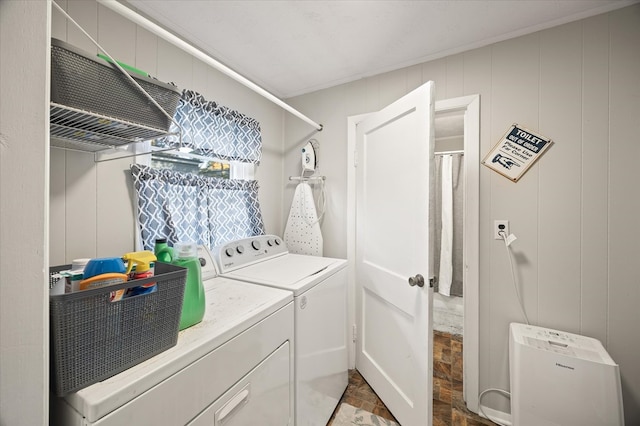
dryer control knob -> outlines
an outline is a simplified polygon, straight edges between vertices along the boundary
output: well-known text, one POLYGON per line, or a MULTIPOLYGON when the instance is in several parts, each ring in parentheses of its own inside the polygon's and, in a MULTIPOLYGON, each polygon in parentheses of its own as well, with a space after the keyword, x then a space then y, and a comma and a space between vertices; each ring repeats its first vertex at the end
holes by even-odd
POLYGON ((268 246, 270 246, 270 247, 274 245, 274 241, 270 239, 268 239, 267 242, 268 246))
POLYGON ((236 248, 236 251, 239 253, 237 254, 242 254, 244 251, 244 247, 242 245, 238 245, 236 248))
POLYGON ((234 254, 234 252, 232 248, 226 248, 224 252, 227 257, 232 257, 234 254))
POLYGON ((260 242, 256 240, 257 241, 253 241, 251 244, 254 250, 259 250, 261 245, 260 246, 260 242))
POLYGON ((274 242, 275 242, 276 245, 280 245, 281 244, 281 240, 277 238, 276 238, 274 242))

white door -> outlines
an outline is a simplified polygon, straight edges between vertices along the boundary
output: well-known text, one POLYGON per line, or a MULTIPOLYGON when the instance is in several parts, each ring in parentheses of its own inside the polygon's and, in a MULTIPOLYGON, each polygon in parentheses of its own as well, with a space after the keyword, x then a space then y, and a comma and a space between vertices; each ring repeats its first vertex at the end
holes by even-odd
POLYGON ((434 135, 433 118, 434 111, 433 82, 428 82, 377 113, 371 114, 356 126, 356 318, 358 333, 356 349, 356 367, 400 423, 404 426, 423 426, 432 424, 432 348, 433 342, 431 320, 432 290, 429 284, 431 265, 430 210, 432 194, 431 183, 434 135), (424 286, 418 283, 420 276, 424 277, 424 286))

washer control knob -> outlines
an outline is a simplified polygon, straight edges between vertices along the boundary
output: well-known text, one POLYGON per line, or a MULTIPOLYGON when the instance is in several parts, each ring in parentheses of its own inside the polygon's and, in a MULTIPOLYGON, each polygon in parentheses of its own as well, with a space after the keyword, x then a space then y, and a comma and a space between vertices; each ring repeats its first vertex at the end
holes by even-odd
POLYGON ((238 245, 236 248, 236 250, 238 254, 242 254, 244 251, 244 247, 242 245, 238 245))
POLYGON ((261 246, 259 241, 256 240, 251 243, 251 244, 254 250, 259 250, 261 246))
POLYGON ((275 245, 279 245, 281 244, 281 240, 277 238, 276 238, 274 242, 275 242, 275 245))
POLYGON ((272 246, 274 245, 274 241, 270 239, 267 240, 267 245, 271 247, 272 246))
POLYGON ((226 248, 224 251, 225 255, 228 257, 232 257, 234 254, 234 252, 232 248, 226 248))

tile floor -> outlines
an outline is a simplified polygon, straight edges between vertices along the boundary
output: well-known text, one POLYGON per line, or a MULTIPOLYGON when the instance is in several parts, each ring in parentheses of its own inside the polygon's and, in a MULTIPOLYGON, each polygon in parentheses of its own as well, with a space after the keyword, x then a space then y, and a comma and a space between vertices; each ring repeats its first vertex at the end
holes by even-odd
MULTIPOLYGON (((449 334, 444 332, 434 331, 434 345, 433 368, 434 372, 433 393, 433 426, 495 426, 495 423, 480 417, 467 409, 462 396, 463 387, 462 360, 462 336, 449 334)), ((384 418, 397 421, 378 397, 357 370, 349 370, 349 384, 340 402, 344 402, 356 407, 364 409, 384 418)), ((327 426, 331 426, 333 415, 332 417, 327 426)))
POLYGON ((434 331, 433 378, 433 426, 495 426, 495 423, 483 418, 468 410, 463 398, 463 366, 462 359, 463 341, 461 336, 438 331, 434 331))

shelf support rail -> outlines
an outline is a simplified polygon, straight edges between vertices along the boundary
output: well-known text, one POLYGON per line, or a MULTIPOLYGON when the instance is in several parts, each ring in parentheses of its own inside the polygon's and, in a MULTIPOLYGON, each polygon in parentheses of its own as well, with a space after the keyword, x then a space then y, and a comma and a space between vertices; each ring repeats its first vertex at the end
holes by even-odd
POLYGON ((317 131, 321 131, 323 127, 277 97, 261 87, 211 57, 195 47, 179 38, 173 34, 115 0, 97 0, 97 2, 137 24, 211 66, 236 81, 284 109, 298 118, 314 127, 317 131))

